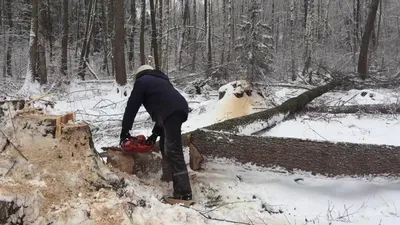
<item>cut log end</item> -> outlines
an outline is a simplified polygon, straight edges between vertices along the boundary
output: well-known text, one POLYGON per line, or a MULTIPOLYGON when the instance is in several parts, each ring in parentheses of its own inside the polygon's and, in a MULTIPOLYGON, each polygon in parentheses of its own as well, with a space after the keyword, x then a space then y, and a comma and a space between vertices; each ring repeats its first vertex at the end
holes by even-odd
POLYGON ((111 164, 113 167, 117 168, 123 172, 130 173, 128 174, 133 174, 135 173, 134 169, 135 163, 133 156, 123 154, 122 152, 111 150, 106 151, 108 152, 107 162, 111 164))
POLYGON ((201 168, 201 166, 204 161, 204 156, 201 154, 200 153, 196 147, 193 143, 190 143, 189 148, 190 161, 189 162, 190 168, 195 171, 202 169, 201 168))

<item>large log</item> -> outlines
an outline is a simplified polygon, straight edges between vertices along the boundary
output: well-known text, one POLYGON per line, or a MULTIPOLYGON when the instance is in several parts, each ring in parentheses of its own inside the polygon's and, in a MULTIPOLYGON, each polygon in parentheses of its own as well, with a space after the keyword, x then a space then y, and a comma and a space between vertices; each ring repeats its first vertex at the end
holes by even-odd
POLYGON ((341 83, 340 80, 334 80, 329 83, 325 85, 317 87, 313 89, 307 91, 296 97, 289 99, 280 105, 276 107, 263 111, 255 113, 245 116, 231 119, 205 127, 204 129, 219 131, 227 131, 235 133, 249 133, 248 126, 252 125, 256 126, 256 130, 260 131, 264 131, 272 127, 279 122, 284 120, 305 107, 309 103, 316 98, 327 92, 332 90, 341 83))
POLYGON ((319 113, 340 114, 352 114, 356 113, 377 114, 399 114, 400 112, 400 105, 398 104, 375 104, 371 105, 358 105, 336 106, 322 106, 306 107, 303 112, 315 112, 319 113))
POLYGON ((190 165, 193 170, 197 170, 201 167, 202 161, 200 155, 206 156, 206 158, 213 157, 229 158, 234 159, 241 163, 252 163, 259 166, 268 167, 282 167, 290 171, 297 169, 301 170, 329 176, 348 175, 400 175, 400 147, 394 146, 347 143, 334 143, 323 141, 315 141, 287 138, 267 137, 245 136, 239 136, 234 134, 200 130, 197 130, 191 133, 190 144, 190 165))

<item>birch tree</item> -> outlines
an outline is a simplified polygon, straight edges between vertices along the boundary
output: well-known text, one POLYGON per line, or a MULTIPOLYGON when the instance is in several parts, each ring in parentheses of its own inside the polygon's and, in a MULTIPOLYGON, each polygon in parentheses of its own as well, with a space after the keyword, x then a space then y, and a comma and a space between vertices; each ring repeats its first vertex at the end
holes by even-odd
POLYGON ((27 69, 25 81, 25 88, 27 88, 28 87, 30 83, 35 82, 36 72, 37 47, 38 38, 38 6, 39 0, 31 0, 31 14, 30 27, 29 50, 28 64, 27 69))

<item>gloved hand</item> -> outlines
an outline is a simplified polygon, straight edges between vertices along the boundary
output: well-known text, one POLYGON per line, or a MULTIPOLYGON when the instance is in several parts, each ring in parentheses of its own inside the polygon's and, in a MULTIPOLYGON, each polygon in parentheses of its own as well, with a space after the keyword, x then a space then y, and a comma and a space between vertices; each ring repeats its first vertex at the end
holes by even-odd
POLYGON ((153 133, 151 136, 149 136, 145 142, 146 145, 154 145, 156 142, 158 135, 157 135, 153 133))

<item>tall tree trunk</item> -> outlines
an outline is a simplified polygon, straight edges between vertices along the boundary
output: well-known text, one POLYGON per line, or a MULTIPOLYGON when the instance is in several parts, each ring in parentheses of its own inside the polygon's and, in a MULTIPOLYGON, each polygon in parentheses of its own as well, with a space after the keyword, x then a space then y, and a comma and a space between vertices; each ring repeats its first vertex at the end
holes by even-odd
POLYGON ((204 18, 205 22, 206 38, 207 59, 206 65, 207 65, 206 69, 206 73, 208 76, 211 72, 212 64, 212 60, 211 41, 211 37, 210 10, 210 1, 208 0, 204 0, 204 18))
POLYGON ((51 15, 51 9, 50 0, 47 0, 46 3, 45 18, 47 19, 45 20, 46 26, 46 40, 48 40, 49 44, 50 51, 49 54, 50 62, 52 62, 53 58, 53 21, 51 15))
POLYGON ((6 61, 7 69, 7 75, 10 77, 12 77, 12 56, 13 40, 12 36, 13 28, 12 11, 11 4, 12 0, 7 0, 7 15, 9 30, 8 34, 7 53, 6 61))
POLYGON ((116 80, 119 85, 125 85, 127 82, 125 62, 124 39, 125 35, 124 22, 124 0, 115 0, 114 5, 115 3, 115 20, 114 18, 115 23, 114 27, 115 31, 115 54, 114 58, 115 60, 116 76, 116 80))
POLYGON ((101 66, 101 70, 106 70, 107 76, 110 76, 110 72, 108 62, 108 29, 109 31, 108 27, 106 13, 106 3, 105 1, 107 0, 101 0, 101 13, 102 29, 103 33, 102 31, 103 52, 104 50, 103 59, 103 65, 101 66))
POLYGON ((31 0, 31 13, 30 30, 29 49, 29 53, 27 70, 25 84, 28 85, 33 82, 35 81, 36 73, 36 61, 37 57, 38 27, 38 1, 40 0, 31 0))
POLYGON ((108 16, 108 30, 110 42, 110 48, 111 55, 110 53, 111 59, 111 76, 114 76, 115 74, 115 62, 114 57, 115 53, 114 40, 115 36, 114 31, 114 18, 115 20, 114 0, 107 0, 108 16))
POLYGON ((132 28, 129 37, 129 45, 128 60, 130 68, 133 69, 135 66, 135 48, 135 42, 136 24, 136 16, 137 18, 136 11, 136 0, 131 0, 130 9, 130 11, 132 19, 132 28))
POLYGON ((179 71, 182 67, 182 56, 184 51, 183 49, 185 44, 185 40, 187 32, 186 28, 188 23, 189 13, 189 5, 188 0, 182 0, 181 3, 182 3, 183 11, 182 15, 183 25, 181 29, 181 34, 178 46, 178 54, 179 52, 178 59, 178 69, 179 71))
POLYGON ((38 18, 38 76, 41 85, 46 84, 47 84, 47 74, 46 55, 46 35, 45 24, 46 12, 44 9, 44 5, 42 1, 39 5, 40 6, 38 18))
POLYGON ((222 6, 223 24, 222 41, 221 58, 220 64, 223 65, 225 61, 225 47, 226 49, 225 40, 225 36, 227 24, 230 23, 227 20, 228 17, 226 8, 226 1, 228 0, 223 0, 222 2, 222 6))
POLYGON ((305 62, 302 74, 304 78, 308 72, 309 78, 309 83, 312 84, 312 69, 310 72, 309 70, 311 66, 312 59, 313 45, 314 40, 313 29, 313 10, 314 0, 305 0, 307 7, 307 13, 305 35, 305 52, 304 54, 305 62))
POLYGON ((162 48, 163 44, 162 39, 164 29, 163 22, 164 13, 163 12, 164 8, 163 6, 164 2, 163 0, 159 0, 159 7, 158 5, 159 13, 159 29, 158 33, 159 37, 158 36, 158 41, 159 57, 160 69, 163 69, 163 50, 162 48))
POLYGON ((67 77, 68 77, 68 47, 69 27, 68 20, 69 16, 68 9, 69 8, 68 4, 69 0, 63 0, 63 15, 62 20, 63 18, 62 24, 63 22, 62 28, 63 26, 62 41, 62 46, 61 61, 61 65, 60 70, 61 74, 67 77))
POLYGON ((228 60, 229 63, 234 57, 233 54, 234 54, 235 42, 235 16, 234 5, 233 0, 228 0, 229 6, 228 18, 229 36, 229 47, 227 60, 228 60))
POLYGON ((93 3, 94 0, 90 0, 89 2, 86 25, 83 43, 81 51, 80 59, 79 70, 78 75, 82 78, 80 79, 85 80, 86 64, 86 54, 87 46, 89 46, 89 40, 90 40, 89 36, 91 24, 90 22, 91 22, 92 13, 93 3))
POLYGON ((141 25, 140 42, 140 59, 141 65, 142 65, 146 64, 145 49, 145 40, 144 42, 145 29, 146 17, 145 19, 146 11, 146 0, 142 0, 142 4, 141 19, 141 25))
POLYGON ((165 14, 164 19, 163 26, 167 27, 166 28, 166 35, 165 40, 163 43, 163 47, 162 53, 163 51, 164 55, 162 58, 164 59, 163 65, 166 72, 167 71, 169 70, 169 56, 168 58, 169 50, 169 37, 170 31, 169 33, 170 28, 171 14, 170 0, 166 0, 165 4, 166 8, 166 16, 165 14))
POLYGON ((374 28, 374 24, 378 7, 379 5, 380 0, 372 0, 368 17, 366 24, 364 33, 362 37, 360 52, 359 57, 358 68, 358 72, 363 80, 367 79, 368 65, 368 53, 369 45, 371 34, 374 28))
POLYGON ((155 9, 154 0, 150 0, 151 23, 152 29, 152 38, 153 54, 155 66, 156 69, 160 69, 159 58, 158 50, 157 35, 156 20, 155 9))
POLYGON ((95 13, 94 21, 97 21, 93 23, 92 30, 92 47, 93 53, 99 53, 101 50, 101 42, 99 38, 98 38, 100 35, 100 25, 101 23, 99 19, 100 19, 101 15, 99 15, 96 13, 98 10, 99 5, 97 4, 97 0, 96 3, 93 7, 94 7, 94 10, 93 10, 95 13))
POLYGON ((295 0, 291 0, 290 9, 291 14, 290 17, 290 37, 291 41, 290 45, 291 51, 291 80, 294 81, 297 79, 296 68, 295 64, 296 66, 295 59, 296 61, 295 52, 295 37, 294 32, 295 26, 294 28, 295 20, 295 4, 296 4, 295 0))
MULTIPOLYGON (((4 21, 5 20, 3 14, 5 6, 4 7, 5 2, 4 1, 6 0, 1 0, 0 5, 0 13, 1 27, 3 34, 3 49, 5 49, 7 48, 6 35, 6 29, 4 21)), ((4 62, 2 69, 3 67, 3 77, 6 77, 7 75, 7 65, 6 63, 7 59, 7 55, 8 54, 4 53, 4 59, 3 64, 4 62)))
MULTIPOLYGON (((193 29, 195 30, 192 32, 193 38, 193 45, 192 62, 192 70, 194 73, 196 69, 197 51, 197 29, 193 29)), ((193 26, 196 28, 197 26, 197 1, 193 1, 193 26)))

